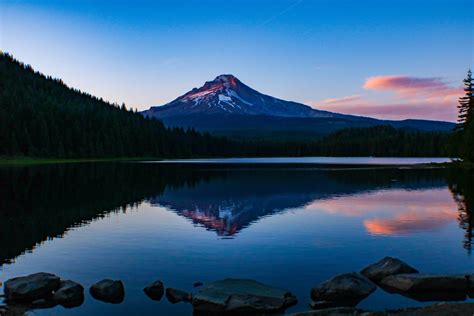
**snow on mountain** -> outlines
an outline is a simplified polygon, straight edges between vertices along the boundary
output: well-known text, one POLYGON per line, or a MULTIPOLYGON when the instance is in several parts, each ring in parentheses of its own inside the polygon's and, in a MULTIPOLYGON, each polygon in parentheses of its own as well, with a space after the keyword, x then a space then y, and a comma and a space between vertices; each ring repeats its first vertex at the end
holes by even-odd
POLYGON ((162 118, 176 116, 195 114, 220 114, 261 115, 285 117, 342 117, 342 115, 325 111, 316 110, 308 106, 299 103, 281 100, 261 93, 249 87, 232 75, 227 74, 218 76, 214 80, 206 82, 201 88, 195 88, 171 102, 162 106, 155 106, 143 112, 143 115, 148 116, 162 118))

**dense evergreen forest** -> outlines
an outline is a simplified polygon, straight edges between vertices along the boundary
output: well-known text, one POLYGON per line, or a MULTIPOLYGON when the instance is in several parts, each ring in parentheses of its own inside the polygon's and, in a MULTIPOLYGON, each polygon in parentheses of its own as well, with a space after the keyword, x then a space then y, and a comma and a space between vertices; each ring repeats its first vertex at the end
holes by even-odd
POLYGON ((315 155, 338 156, 444 156, 448 154, 449 133, 437 132, 426 132, 382 126, 341 130, 324 138, 311 141, 283 141, 276 139, 272 141, 248 141, 214 137, 206 133, 199 133, 191 129, 165 127, 158 119, 147 118, 123 105, 112 104, 86 93, 68 87, 60 80, 51 78, 33 70, 31 66, 21 63, 8 54, 0 52, 0 157, 83 158, 147 157, 159 158, 251 156, 308 156, 315 155))

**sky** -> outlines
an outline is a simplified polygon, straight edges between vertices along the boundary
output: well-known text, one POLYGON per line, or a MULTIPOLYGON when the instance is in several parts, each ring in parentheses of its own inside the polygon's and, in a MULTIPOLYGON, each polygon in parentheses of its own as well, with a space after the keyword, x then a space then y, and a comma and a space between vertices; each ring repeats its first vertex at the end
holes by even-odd
POLYGON ((456 121, 456 99, 462 94, 461 86, 468 68, 474 66, 474 2, 470 0, 367 0, 363 1, 331 0, 232 0, 221 1, 201 0, 140 1, 62 0, 0 0, 0 49, 46 74, 62 79, 66 84, 110 101, 143 110, 155 105, 162 105, 222 74, 233 74, 246 84, 263 93, 283 99, 300 102, 324 110, 390 119, 418 118, 456 121))

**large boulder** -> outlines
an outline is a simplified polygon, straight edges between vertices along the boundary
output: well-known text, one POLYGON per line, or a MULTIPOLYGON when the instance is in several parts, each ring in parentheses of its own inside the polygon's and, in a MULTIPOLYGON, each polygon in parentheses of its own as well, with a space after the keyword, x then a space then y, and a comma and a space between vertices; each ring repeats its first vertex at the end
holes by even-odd
POLYGON ((169 302, 173 304, 184 301, 185 302, 190 302, 192 298, 192 296, 188 293, 184 291, 177 289, 171 288, 167 288, 166 291, 166 296, 169 302))
POLYGON ((164 286, 162 282, 158 280, 145 287, 143 290, 147 296, 151 298, 153 300, 157 301, 161 300, 162 297, 164 293, 164 286))
POLYGON ((404 262, 396 258, 390 257, 385 257, 375 263, 370 265, 363 269, 360 273, 372 281, 377 283, 387 276, 399 274, 418 273, 418 270, 410 266, 404 262))
POLYGON ((90 287, 90 294, 96 299, 104 302, 118 304, 116 303, 120 303, 124 300, 125 294, 124 286, 121 280, 115 280, 105 279, 96 283, 90 287))
POLYGON ((51 295, 51 293, 59 288, 60 284, 60 278, 53 274, 41 272, 26 276, 9 279, 4 285, 4 290, 6 301, 31 301, 51 295))
POLYGON ((352 273, 340 274, 322 283, 311 290, 311 298, 316 301, 315 307, 319 301, 325 306, 354 306, 369 295, 376 290, 376 286, 363 276, 354 272, 352 273))
POLYGON ((215 313, 230 312, 243 312, 248 313, 259 312, 272 312, 284 310, 288 306, 294 305, 297 301, 296 297, 286 290, 274 287, 249 279, 233 279, 226 279, 206 284, 193 298, 192 303, 195 312, 215 313))
POLYGON ((440 275, 418 274, 400 274, 389 276, 383 279, 380 284, 383 288, 389 291, 402 293, 407 292, 445 292, 456 291, 463 292, 467 291, 468 285, 468 279, 463 275, 440 275))
POLYGON ((81 305, 84 301, 84 287, 80 284, 76 282, 69 280, 61 280, 59 289, 55 292, 53 296, 53 300, 59 304, 65 307, 76 307, 81 305))

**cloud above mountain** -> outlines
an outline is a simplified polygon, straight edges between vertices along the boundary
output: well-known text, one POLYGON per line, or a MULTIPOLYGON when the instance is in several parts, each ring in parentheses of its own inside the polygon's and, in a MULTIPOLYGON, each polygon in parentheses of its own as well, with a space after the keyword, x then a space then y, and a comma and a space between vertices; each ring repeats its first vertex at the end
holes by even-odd
POLYGON ((462 87, 454 87, 441 78, 435 77, 418 77, 402 75, 380 75, 367 78, 362 87, 366 93, 326 99, 321 101, 311 102, 307 103, 316 108, 349 114, 362 115, 367 115, 387 119, 402 119, 408 117, 426 119, 456 121, 457 115, 457 98, 462 95, 462 87))

